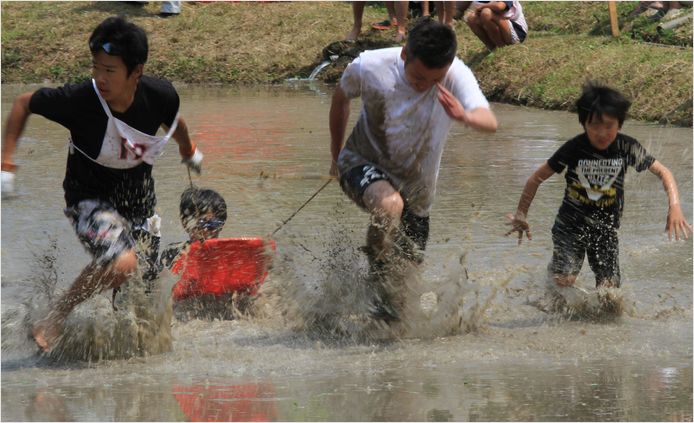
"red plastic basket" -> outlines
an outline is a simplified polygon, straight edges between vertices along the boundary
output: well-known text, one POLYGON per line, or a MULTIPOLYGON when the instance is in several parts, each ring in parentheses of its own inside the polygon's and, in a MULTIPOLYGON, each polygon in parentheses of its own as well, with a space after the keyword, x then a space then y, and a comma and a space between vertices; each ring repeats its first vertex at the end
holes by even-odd
POLYGON ((268 240, 261 238, 220 238, 207 240, 203 243, 195 242, 190 245, 187 251, 181 254, 172 267, 172 273, 181 275, 180 279, 173 287, 173 300, 180 300, 188 297, 209 294, 219 296, 235 292, 244 292, 254 295, 267 276, 276 244, 274 240, 268 240))

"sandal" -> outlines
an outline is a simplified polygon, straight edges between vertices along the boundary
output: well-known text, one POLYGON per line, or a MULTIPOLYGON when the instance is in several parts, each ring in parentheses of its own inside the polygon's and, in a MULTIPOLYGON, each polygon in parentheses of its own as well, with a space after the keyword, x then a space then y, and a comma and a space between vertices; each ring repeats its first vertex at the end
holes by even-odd
POLYGON ((391 21, 386 19, 386 20, 380 22, 374 23, 371 25, 373 29, 378 30, 388 30, 398 25, 394 19, 392 23, 391 21))

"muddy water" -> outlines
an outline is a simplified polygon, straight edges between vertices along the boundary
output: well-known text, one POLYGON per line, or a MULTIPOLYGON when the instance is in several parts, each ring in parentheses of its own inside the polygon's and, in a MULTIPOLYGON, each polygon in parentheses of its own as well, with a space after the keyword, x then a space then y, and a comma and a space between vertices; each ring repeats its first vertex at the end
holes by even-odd
MULTIPOLYGON (((692 420, 692 242, 669 242, 663 234, 668 202, 659 181, 653 174, 629 172, 620 246, 625 314, 616 320, 596 321, 546 313, 529 304, 542 295, 545 269, 551 253, 550 229, 563 192, 563 177, 554 177, 542 185, 529 214, 535 239, 519 247, 513 239, 503 237, 505 213, 514 211, 522 187, 529 174, 580 128, 573 114, 494 105, 501 126, 495 135, 480 135, 455 126, 442 163, 426 265, 416 279, 420 287, 437 291, 445 308, 462 298, 462 325, 450 336, 450 323, 420 312, 407 329, 397 331, 343 319, 342 331, 318 331, 310 318, 315 310, 359 310, 357 295, 366 264, 356 249, 362 243, 368 217, 345 199, 334 181, 275 235, 278 253, 255 317, 228 321, 172 321, 173 351, 163 354, 93 362, 71 361, 57 363, 37 357, 26 335, 26 309, 39 301, 42 281, 57 281, 57 290, 66 288, 88 260, 61 211, 67 132, 37 116, 32 117, 18 152, 17 197, 2 201, 2 420, 407 420, 692 420)), ((193 177, 196 184, 218 190, 226 197, 231 214, 222 236, 267 236, 325 183, 329 164, 328 112, 331 87, 301 84, 281 87, 243 89, 180 87, 184 115, 206 158, 202 177, 193 177)), ((679 184, 685 216, 692 221, 692 129, 660 127, 627 120, 623 131, 637 138, 673 172, 679 184)), ((179 194, 190 182, 171 144, 155 166, 158 212, 163 218, 163 244, 185 238, 177 216, 179 194)), ((28 87, 2 87, 3 123, 15 94, 28 87)), ((593 285, 593 275, 585 265, 578 284, 588 289, 593 285)), ((91 304, 108 303, 104 294, 91 304)), ((355 119, 359 105, 355 102, 351 120, 355 119)))

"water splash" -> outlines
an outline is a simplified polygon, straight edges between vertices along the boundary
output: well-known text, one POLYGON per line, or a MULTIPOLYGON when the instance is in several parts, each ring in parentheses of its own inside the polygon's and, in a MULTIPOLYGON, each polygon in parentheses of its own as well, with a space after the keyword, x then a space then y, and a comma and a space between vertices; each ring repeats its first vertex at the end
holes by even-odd
POLYGON ((537 300, 532 305, 545 312, 558 315, 571 320, 591 320, 606 321, 618 319, 624 314, 633 315, 634 311, 633 305, 628 303, 621 288, 607 287, 601 287, 597 289, 589 290, 578 286, 560 287, 548 282, 546 288, 544 296, 537 300))
MULTIPOLYGON (((62 334, 51 352, 42 356, 54 362, 93 361, 151 355, 170 351, 172 347, 171 324, 171 288, 174 278, 165 276, 161 278, 152 292, 145 293, 145 282, 136 274, 129 282, 123 285, 113 304, 110 291, 98 294, 76 307, 67 318, 62 334)), ((62 294, 58 288, 58 273, 55 268, 57 253, 55 243, 51 243, 48 251, 41 255, 35 255, 35 271, 28 283, 36 287, 16 304, 2 311, 2 355, 17 359, 33 356, 38 350, 31 336, 32 326, 47 314, 51 302, 62 294)))
POLYGON ((130 281, 122 286, 113 304, 106 294, 97 295, 74 309, 66 321, 64 331, 58 343, 48 355, 52 359, 58 361, 96 361, 108 359, 118 359, 159 354, 172 351, 171 321, 172 317, 171 282, 163 276, 153 291, 146 294, 145 286, 138 277, 133 277, 130 281))
POLYGON ((458 334, 476 329, 491 301, 488 297, 482 298, 474 285, 468 281, 464 262, 459 255, 445 259, 432 257, 423 265, 417 266, 406 260, 398 261, 389 267, 389 273, 383 284, 399 310, 400 321, 387 324, 370 316, 369 307, 377 294, 371 284, 366 257, 356 248, 350 233, 334 229, 323 251, 308 251, 304 246, 283 242, 283 254, 275 259, 277 265, 262 289, 256 305, 271 319, 281 317, 286 325, 294 331, 324 340, 349 341, 358 343, 386 341, 403 338, 431 338, 458 334))

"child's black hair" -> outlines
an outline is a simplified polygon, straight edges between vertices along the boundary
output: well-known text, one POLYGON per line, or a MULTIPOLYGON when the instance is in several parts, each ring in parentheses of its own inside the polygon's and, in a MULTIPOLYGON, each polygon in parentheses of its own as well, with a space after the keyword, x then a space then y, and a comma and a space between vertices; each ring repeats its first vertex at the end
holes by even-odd
POLYGON ((227 206, 225 200, 220 194, 213 190, 190 187, 182 193, 180 203, 180 215, 182 222, 211 212, 215 218, 225 222, 227 218, 227 206))
POLYGON ((94 30, 89 39, 89 47, 93 56, 103 49, 107 54, 121 57, 130 75, 136 66, 142 64, 146 63, 148 56, 148 41, 145 31, 140 27, 128 21, 123 16, 115 16, 104 19, 94 30))
POLYGON ((434 69, 439 69, 451 64, 456 56, 457 46, 457 42, 455 34, 448 26, 430 18, 423 18, 409 33, 405 47, 407 63, 418 58, 427 68, 434 69))
POLYGON ((618 91, 594 81, 589 81, 584 84, 582 94, 576 104, 579 120, 582 126, 593 121, 593 117, 600 117, 604 115, 608 115, 618 119, 620 128, 625 120, 628 111, 631 105, 630 101, 618 91))

